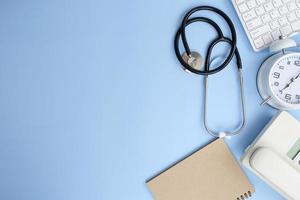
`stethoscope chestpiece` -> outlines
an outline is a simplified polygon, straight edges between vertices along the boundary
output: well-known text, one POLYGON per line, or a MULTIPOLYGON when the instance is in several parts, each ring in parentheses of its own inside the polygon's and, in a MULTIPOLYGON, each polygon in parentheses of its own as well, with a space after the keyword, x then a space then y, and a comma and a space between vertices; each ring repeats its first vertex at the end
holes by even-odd
MULTIPOLYGON (((204 62, 202 57, 201 54, 195 51, 191 51, 191 53, 189 56, 186 51, 182 54, 182 58, 185 62, 186 63, 192 68, 196 70, 203 70, 204 62)), ((184 70, 188 72, 193 73, 187 69, 183 67, 184 70)))

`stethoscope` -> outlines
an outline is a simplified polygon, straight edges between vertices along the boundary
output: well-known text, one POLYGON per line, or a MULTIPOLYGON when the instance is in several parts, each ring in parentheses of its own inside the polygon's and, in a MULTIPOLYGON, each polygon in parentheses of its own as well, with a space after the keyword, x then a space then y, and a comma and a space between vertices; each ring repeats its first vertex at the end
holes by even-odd
POLYGON ((204 126, 208 133, 215 137, 219 137, 232 136, 237 134, 241 132, 245 125, 246 120, 245 115, 244 93, 243 86, 242 63, 240 55, 236 45, 237 41, 236 31, 232 22, 228 16, 222 11, 214 7, 208 6, 199 6, 190 10, 184 17, 181 25, 176 34, 174 44, 175 52, 178 59, 181 64, 186 71, 194 73, 200 75, 204 75, 204 126), (207 113, 207 100, 208 80, 208 76, 219 72, 229 65, 235 55, 236 59, 236 64, 238 69, 240 89, 240 94, 242 113, 242 119, 237 129, 232 131, 215 131, 208 126, 207 113), (202 22, 206 23, 210 25, 214 28, 217 33, 217 38, 213 40, 208 49, 205 59, 204 64, 202 58, 200 54, 195 51, 191 51, 188 44, 185 31, 186 27, 195 22, 202 22), (217 67, 213 69, 210 69, 211 61, 211 56, 213 48, 220 42, 226 42, 231 46, 229 54, 223 62, 217 67), (204 17, 198 17, 190 18, 192 14, 201 11, 210 11, 215 13, 221 16, 227 23, 230 29, 231 33, 231 39, 224 36, 222 31, 218 24, 212 20, 208 18, 204 17), (182 42, 186 53, 181 54, 179 48, 179 41, 181 35, 182 42))

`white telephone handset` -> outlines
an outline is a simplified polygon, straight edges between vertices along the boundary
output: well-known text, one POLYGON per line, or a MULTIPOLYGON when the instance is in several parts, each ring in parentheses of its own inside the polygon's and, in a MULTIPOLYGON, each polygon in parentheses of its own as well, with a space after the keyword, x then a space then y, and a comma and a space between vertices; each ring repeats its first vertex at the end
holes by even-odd
POLYGON ((294 163, 284 158, 268 148, 257 148, 253 153, 250 158, 250 166, 258 173, 262 176, 275 187, 283 193, 290 199, 296 200, 300 200, 300 172, 294 165, 294 163))
POLYGON ((245 166, 289 200, 300 200, 300 122, 287 112, 282 111, 278 113, 264 128, 256 139, 248 147, 242 159, 243 166, 245 166))

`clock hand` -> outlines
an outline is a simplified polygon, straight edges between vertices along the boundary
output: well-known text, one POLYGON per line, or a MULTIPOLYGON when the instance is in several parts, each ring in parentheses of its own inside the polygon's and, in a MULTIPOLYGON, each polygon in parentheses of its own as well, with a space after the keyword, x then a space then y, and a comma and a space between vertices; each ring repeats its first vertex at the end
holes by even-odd
POLYGON ((300 77, 300 73, 294 78, 297 79, 300 77))
POLYGON ((291 83, 293 83, 295 78, 293 78, 295 77, 291 78, 288 84, 286 85, 285 86, 283 89, 279 90, 281 93, 291 85, 291 83))
POLYGON ((289 83, 282 89, 278 91, 282 92, 281 93, 286 89, 294 82, 296 82, 294 81, 300 77, 300 73, 298 73, 298 75, 290 79, 289 83))

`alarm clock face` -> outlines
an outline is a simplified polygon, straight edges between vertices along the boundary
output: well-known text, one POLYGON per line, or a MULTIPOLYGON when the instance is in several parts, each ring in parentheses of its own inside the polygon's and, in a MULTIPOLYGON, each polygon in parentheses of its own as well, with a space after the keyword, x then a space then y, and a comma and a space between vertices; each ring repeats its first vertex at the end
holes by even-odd
POLYGON ((294 106, 300 106, 300 54, 298 53, 287 54, 287 55, 283 56, 277 60, 271 69, 269 76, 269 79, 272 92, 279 101, 289 105, 293 107, 294 106))

